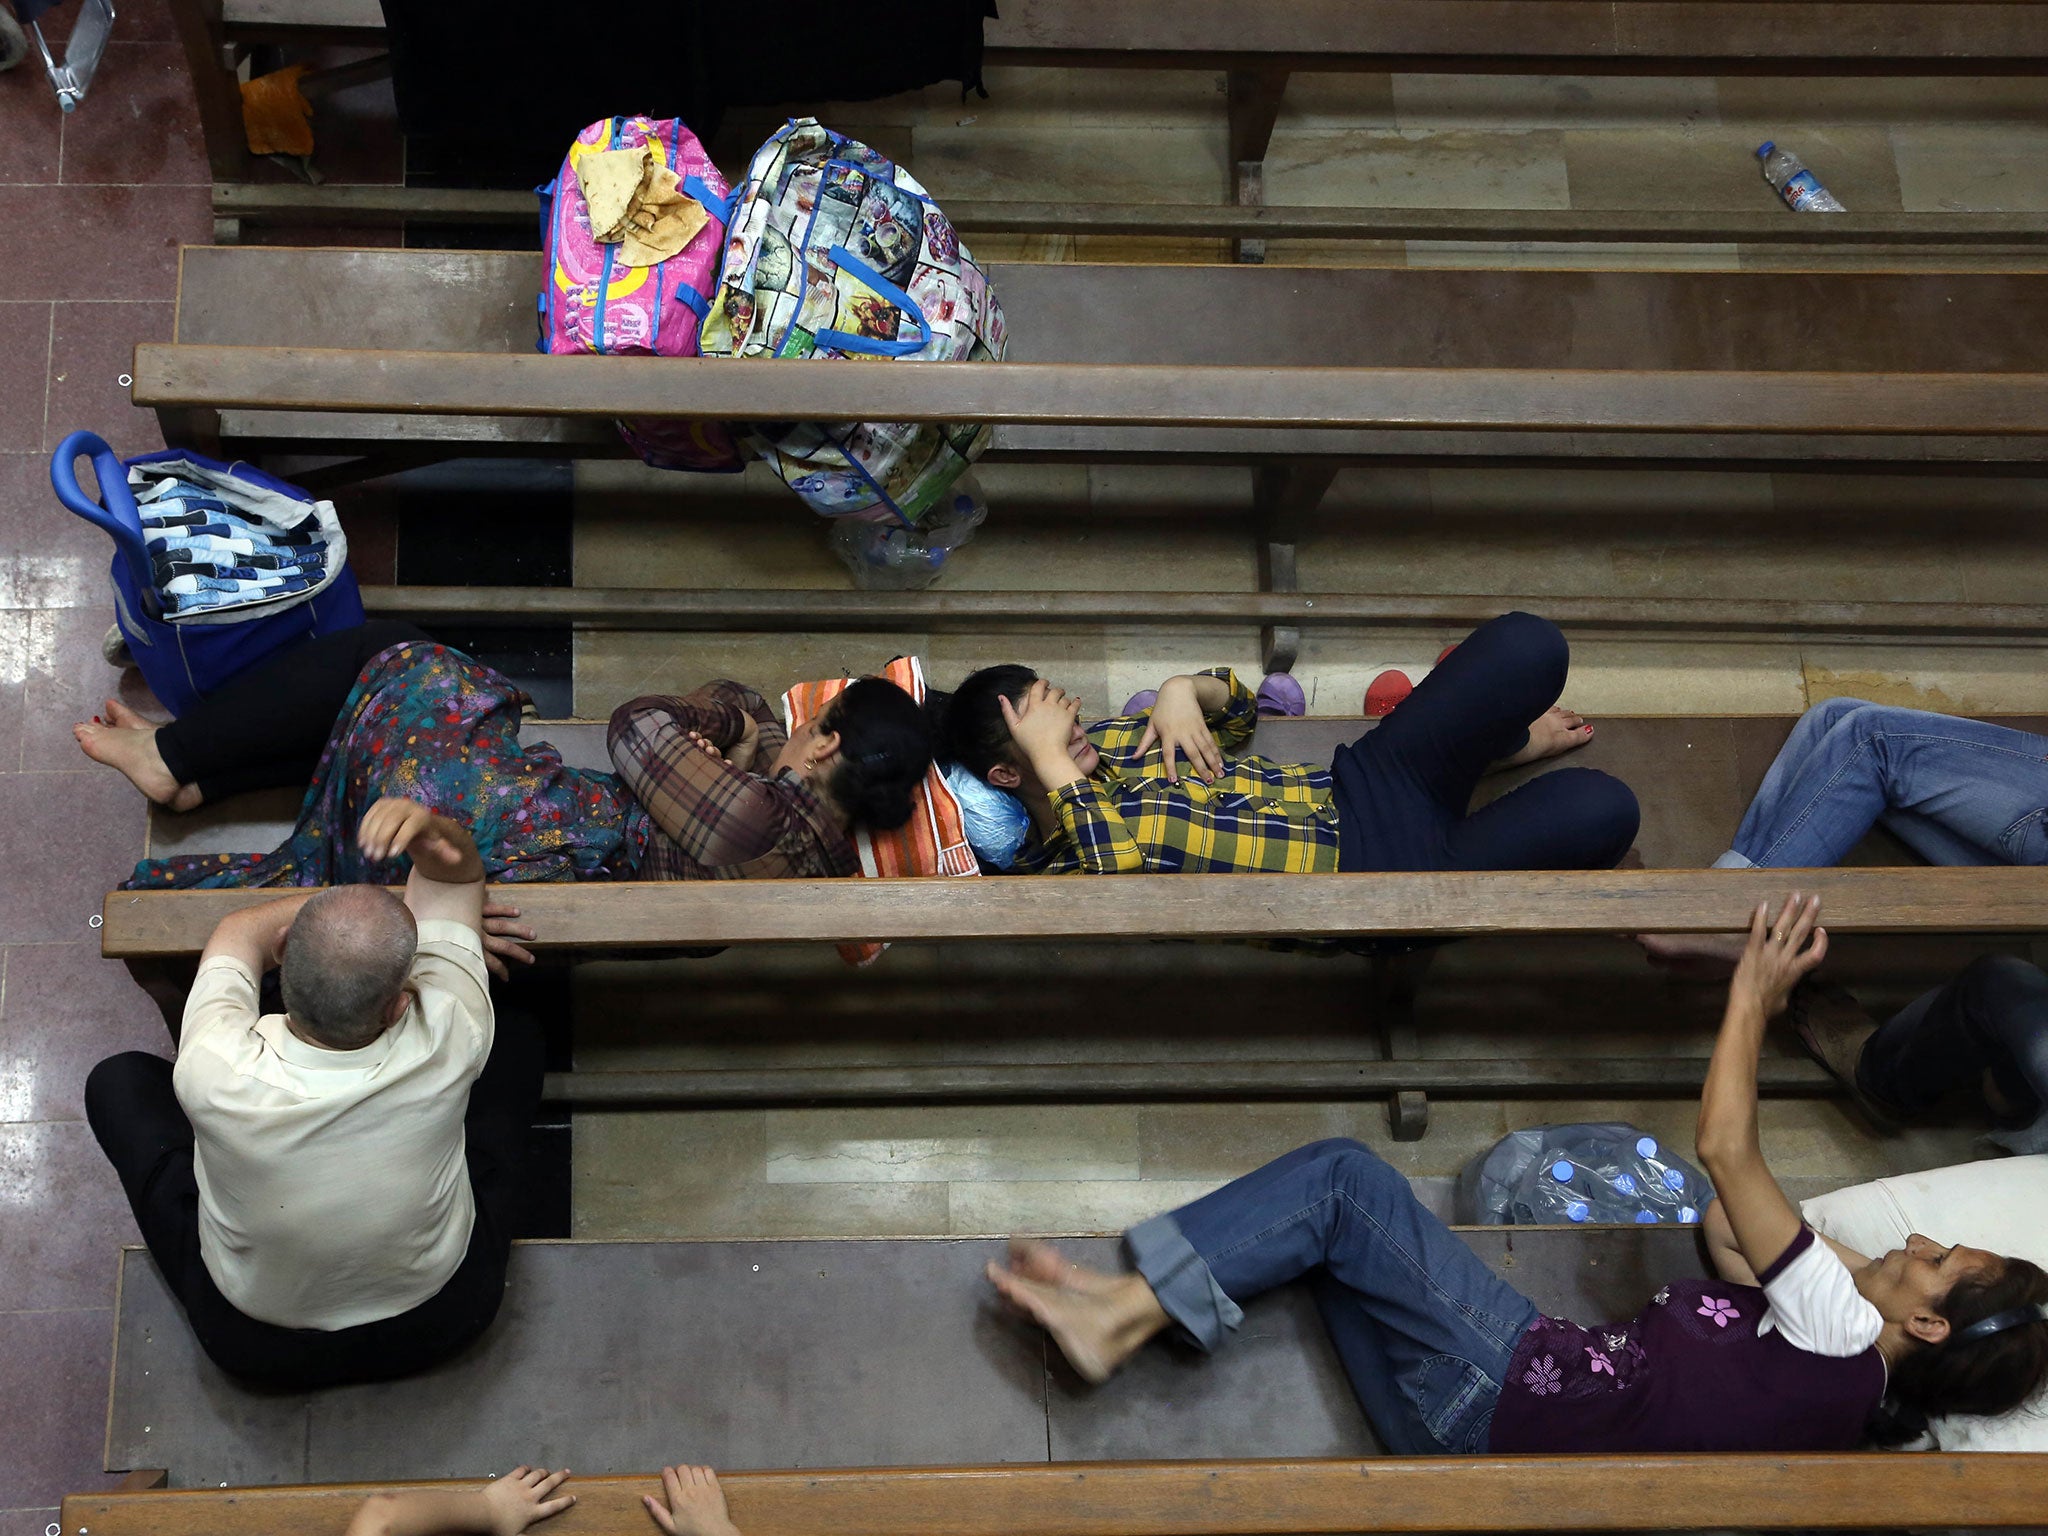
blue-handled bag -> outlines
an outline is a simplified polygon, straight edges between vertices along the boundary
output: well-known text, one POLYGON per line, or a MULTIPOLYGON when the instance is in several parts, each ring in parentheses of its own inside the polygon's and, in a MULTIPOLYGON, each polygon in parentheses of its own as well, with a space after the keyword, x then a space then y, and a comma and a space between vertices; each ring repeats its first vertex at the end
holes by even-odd
POLYGON ((354 574, 347 567, 347 543, 331 504, 245 464, 228 465, 175 448, 122 461, 98 435, 82 431, 67 436, 51 458, 52 489, 65 507, 107 532, 116 544, 111 570, 118 626, 153 693, 175 715, 182 715, 208 693, 268 654, 305 637, 352 628, 365 621, 354 574), (227 522, 232 535, 201 534, 229 551, 306 526, 317 531, 319 573, 304 578, 208 582, 204 608, 159 582, 138 498, 162 497, 168 490, 202 494, 227 522), (77 482, 76 460, 89 456, 100 491, 97 501, 77 482))
MULTIPOLYGON (((955 229, 912 176, 869 147, 805 118, 789 122, 756 151, 732 211, 718 283, 699 335, 699 355, 801 359, 1001 360, 1008 343, 1001 306, 955 229)), ((766 462, 814 511, 832 517, 863 516, 898 527, 915 526, 951 501, 946 494, 991 440, 987 423, 752 423, 733 428, 743 446, 766 462)))

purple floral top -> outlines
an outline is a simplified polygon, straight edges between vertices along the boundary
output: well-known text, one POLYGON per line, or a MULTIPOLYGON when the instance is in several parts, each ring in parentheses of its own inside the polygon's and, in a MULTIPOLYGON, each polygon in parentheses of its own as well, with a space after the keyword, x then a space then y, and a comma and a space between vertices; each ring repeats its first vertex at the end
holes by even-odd
MULTIPOLYGON (((1691 1278, 1667 1285, 1634 1320, 1591 1329, 1560 1319, 1539 1316, 1516 1348, 1492 1421, 1490 1449, 1500 1452, 1729 1451, 1783 1452, 1853 1449, 1862 1442, 1866 1422, 1885 1392, 1886 1368, 1874 1345, 1848 1355, 1821 1354, 1792 1343, 1782 1325, 1758 1331, 1771 1308, 1765 1289, 1691 1278)), ((1761 1278, 1768 1286, 1815 1241, 1809 1229, 1761 1278)))

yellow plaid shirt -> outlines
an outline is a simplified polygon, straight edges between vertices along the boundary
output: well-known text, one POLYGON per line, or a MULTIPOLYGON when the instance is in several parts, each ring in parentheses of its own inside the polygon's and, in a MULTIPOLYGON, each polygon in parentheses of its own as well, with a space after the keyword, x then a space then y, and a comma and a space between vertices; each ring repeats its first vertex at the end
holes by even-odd
POLYGON ((1155 742, 1140 759, 1136 750, 1148 724, 1149 714, 1106 720, 1086 732, 1102 756, 1093 775, 1052 792, 1050 799, 1059 823, 1055 835, 1027 842, 1012 867, 1019 873, 1235 872, 1324 873, 1338 868, 1338 819, 1328 767, 1274 763, 1258 756, 1230 756, 1248 744, 1258 721, 1255 698, 1227 667, 1205 673, 1227 682, 1230 699, 1207 720, 1226 759, 1224 772, 1211 784, 1190 776, 1183 759, 1178 784, 1167 781, 1162 751, 1155 742))

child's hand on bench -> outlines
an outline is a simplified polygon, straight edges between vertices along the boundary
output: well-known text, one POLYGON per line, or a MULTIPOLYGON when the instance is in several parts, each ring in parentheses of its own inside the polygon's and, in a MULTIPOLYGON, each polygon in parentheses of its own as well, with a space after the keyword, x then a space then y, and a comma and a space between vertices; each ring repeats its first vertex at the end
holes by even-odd
POLYGON ((662 1469, 664 1499, 643 1495, 643 1501, 656 1525, 668 1536, 740 1536, 729 1517, 726 1499, 713 1468, 683 1464, 662 1469))
POLYGON ((348 1528, 347 1536, 433 1536, 437 1533, 465 1532, 491 1536, 515 1536, 576 1503, 575 1495, 555 1493, 570 1473, 565 1469, 554 1473, 522 1465, 479 1490, 425 1490, 396 1494, 378 1493, 365 1500, 348 1528))

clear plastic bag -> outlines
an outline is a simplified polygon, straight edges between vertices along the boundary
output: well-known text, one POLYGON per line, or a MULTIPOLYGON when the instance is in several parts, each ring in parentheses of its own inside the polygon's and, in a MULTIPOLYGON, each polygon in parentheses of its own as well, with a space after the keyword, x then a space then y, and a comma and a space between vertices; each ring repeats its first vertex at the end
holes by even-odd
POLYGON ((1569 1223, 1694 1224, 1715 1194, 1705 1174, 1640 1129, 1624 1123, 1579 1123, 1540 1126, 1512 1132, 1459 1173, 1455 1194, 1456 1219, 1465 1224, 1564 1224, 1569 1223))
POLYGON ((960 476, 942 502, 913 527, 906 527, 893 513, 845 515, 832 519, 828 533, 834 550, 851 571, 856 585, 863 590, 917 590, 932 584, 952 552, 967 543, 987 516, 987 505, 976 477, 970 472, 960 476))

